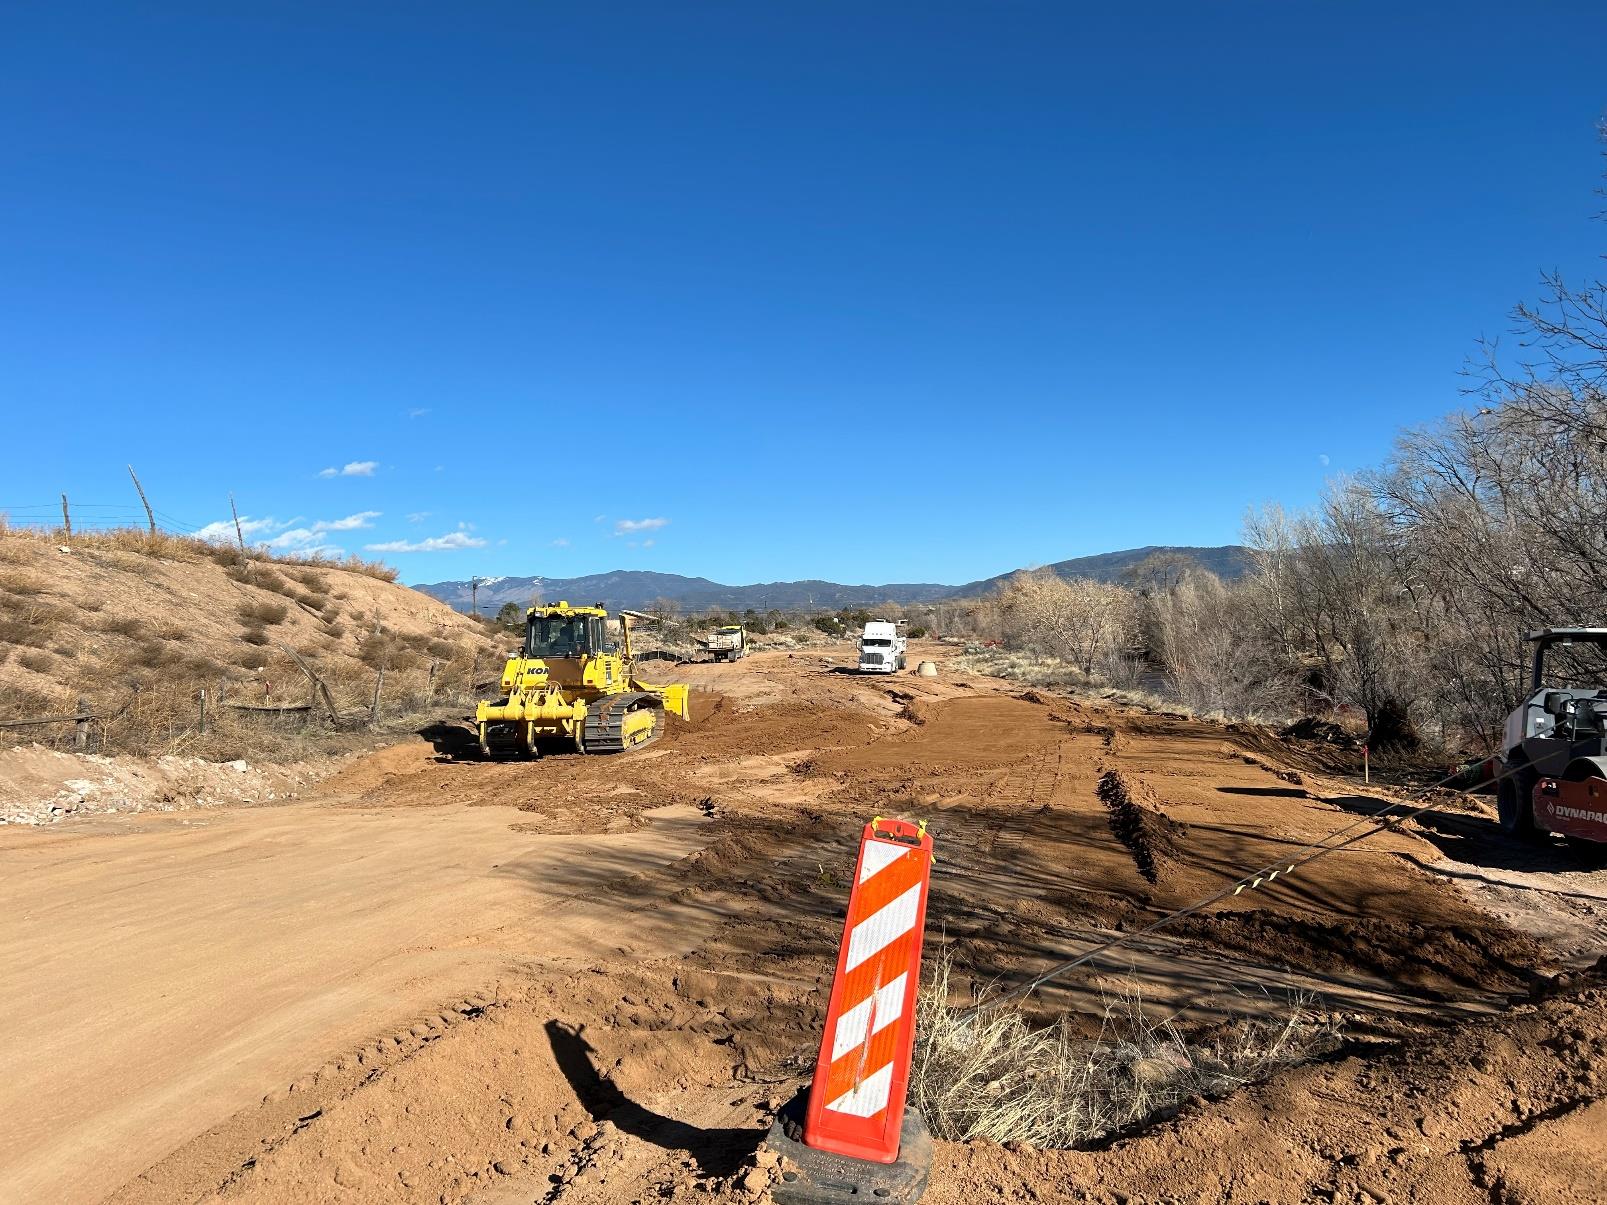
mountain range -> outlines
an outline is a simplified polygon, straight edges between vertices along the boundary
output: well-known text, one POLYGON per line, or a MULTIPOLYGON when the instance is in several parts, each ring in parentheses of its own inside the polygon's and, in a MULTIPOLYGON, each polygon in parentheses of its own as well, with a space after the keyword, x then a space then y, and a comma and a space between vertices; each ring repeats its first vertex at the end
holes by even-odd
MULTIPOLYGON (((673 601, 683 610, 831 610, 886 602, 921 603, 986 595, 1018 570, 958 586, 933 583, 891 583, 876 585, 850 585, 818 580, 809 580, 730 586, 704 578, 637 570, 615 571, 572 578, 507 576, 479 578, 477 605, 471 579, 422 584, 413 587, 465 612, 475 605, 482 611, 495 611, 508 601, 525 608, 535 599, 601 605, 610 609, 647 609, 662 598, 673 601)), ((1186 556, 1227 581, 1242 576, 1246 566, 1244 547, 1230 545, 1217 547, 1150 546, 1066 560, 1045 566, 1063 577, 1113 581, 1154 553, 1186 556)))

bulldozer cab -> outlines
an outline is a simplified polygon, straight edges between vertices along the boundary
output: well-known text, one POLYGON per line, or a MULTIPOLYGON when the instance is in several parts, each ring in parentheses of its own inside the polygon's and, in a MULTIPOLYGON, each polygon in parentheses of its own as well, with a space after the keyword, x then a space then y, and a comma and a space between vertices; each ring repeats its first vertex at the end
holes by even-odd
POLYGON ((523 651, 526 659, 563 660, 619 652, 619 643, 610 633, 607 619, 602 613, 550 612, 533 609, 528 616, 523 651))

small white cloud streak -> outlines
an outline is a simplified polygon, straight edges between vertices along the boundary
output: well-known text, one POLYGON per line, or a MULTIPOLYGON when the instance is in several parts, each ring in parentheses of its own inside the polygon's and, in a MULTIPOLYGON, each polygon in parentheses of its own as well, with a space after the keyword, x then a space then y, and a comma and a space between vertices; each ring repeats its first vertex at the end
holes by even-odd
POLYGON ((443 552, 486 547, 487 540, 472 535, 461 526, 459 530, 418 541, 398 540, 364 545, 365 551, 387 553, 424 553, 443 552))
POLYGON ((619 535, 658 530, 668 525, 668 518, 656 517, 633 520, 634 519, 622 519, 615 522, 614 527, 614 534, 619 535))
POLYGON ((352 477, 357 476, 368 477, 373 476, 378 466, 378 461, 358 461, 348 463, 341 468, 327 467, 318 473, 319 478, 331 478, 339 476, 352 477))

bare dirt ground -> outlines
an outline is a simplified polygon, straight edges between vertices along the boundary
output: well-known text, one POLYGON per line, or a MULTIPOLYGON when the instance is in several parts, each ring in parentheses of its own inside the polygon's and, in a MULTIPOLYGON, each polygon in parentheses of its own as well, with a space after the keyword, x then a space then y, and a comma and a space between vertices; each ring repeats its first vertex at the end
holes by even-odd
MULTIPOLYGON (((491 1203, 762 1199, 772 1171, 755 1152, 772 1112, 809 1074, 859 827, 875 812, 930 819, 938 850, 928 931, 970 983, 1009 985, 1122 929, 1132 929, 1383 805, 1385 796, 1321 774, 1307 751, 1180 717, 1110 712, 964 675, 864 679, 836 672, 819 654, 771 654, 683 671, 700 688, 693 720, 637 755, 491 764, 451 760, 464 735, 448 724, 348 767, 302 801, 192 813, 67 819, 47 830, 0 830, 1 1200, 144 1202, 434 1201, 491 1203)), ((1108 953, 1032 998, 1036 1013, 1072 1012, 1094 1033, 1111 994, 1138 990, 1154 1014, 1198 1030, 1302 996, 1347 1035, 1339 1052, 1090 1151, 1042 1151, 940 1142, 929 1201, 1186 1200, 1607 1201, 1600 1145, 1607 1087, 1607 980, 1590 967, 1607 947, 1607 873, 1574 866, 1559 849, 1508 847, 1480 804, 1450 804, 1404 831, 1381 834, 1137 945, 1108 953)))

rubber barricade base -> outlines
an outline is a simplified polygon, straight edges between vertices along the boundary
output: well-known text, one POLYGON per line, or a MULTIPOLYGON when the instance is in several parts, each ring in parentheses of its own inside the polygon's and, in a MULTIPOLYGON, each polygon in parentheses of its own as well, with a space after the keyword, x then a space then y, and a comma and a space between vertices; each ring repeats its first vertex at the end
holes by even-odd
POLYGON ((894 1205, 918 1202, 927 1188, 933 1154, 933 1144, 924 1119, 914 1107, 905 1110, 900 1135, 899 1158, 893 1163, 884 1164, 842 1156, 804 1146, 802 1125, 808 1098, 807 1086, 778 1112, 767 1140, 769 1147, 782 1157, 782 1178, 771 1187, 775 1205, 867 1205, 884 1202, 894 1205))

